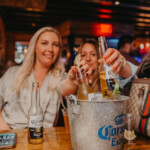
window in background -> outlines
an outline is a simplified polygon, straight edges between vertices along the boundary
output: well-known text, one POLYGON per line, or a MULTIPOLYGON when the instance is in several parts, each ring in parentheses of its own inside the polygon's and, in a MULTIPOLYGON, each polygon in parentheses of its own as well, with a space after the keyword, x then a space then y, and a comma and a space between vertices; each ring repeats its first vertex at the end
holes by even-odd
POLYGON ((23 62, 25 54, 28 52, 28 48, 27 50, 28 46, 29 43, 28 42, 20 41, 16 41, 15 46, 15 61, 17 64, 21 64, 23 62))

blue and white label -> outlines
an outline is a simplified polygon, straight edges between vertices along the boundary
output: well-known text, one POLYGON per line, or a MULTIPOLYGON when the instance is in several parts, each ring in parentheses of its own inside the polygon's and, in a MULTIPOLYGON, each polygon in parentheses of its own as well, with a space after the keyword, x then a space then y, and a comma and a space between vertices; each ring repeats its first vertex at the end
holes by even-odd
POLYGON ((107 125, 104 125, 99 129, 98 134, 99 138, 103 140, 106 140, 111 141, 111 145, 114 146, 120 145, 123 141, 123 136, 124 130, 125 124, 124 126, 125 120, 125 114, 121 114, 119 115, 114 118, 115 126, 115 127, 111 125, 105 126, 107 125), (119 137, 122 135, 122 138, 119 137))

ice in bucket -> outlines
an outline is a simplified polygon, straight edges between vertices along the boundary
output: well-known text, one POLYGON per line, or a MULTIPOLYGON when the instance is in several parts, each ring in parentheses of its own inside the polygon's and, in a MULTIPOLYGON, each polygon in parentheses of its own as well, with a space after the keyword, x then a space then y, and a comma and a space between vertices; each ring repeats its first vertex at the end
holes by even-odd
POLYGON ((97 94, 96 96, 97 100, 95 101, 77 100, 76 96, 72 95, 68 96, 67 99, 68 110, 69 118, 70 130, 72 145, 73 150, 122 150, 123 146, 123 138, 125 123, 126 107, 127 103, 126 103, 129 98, 126 96, 120 96, 119 99, 113 100, 107 100, 102 98, 101 94, 97 94))

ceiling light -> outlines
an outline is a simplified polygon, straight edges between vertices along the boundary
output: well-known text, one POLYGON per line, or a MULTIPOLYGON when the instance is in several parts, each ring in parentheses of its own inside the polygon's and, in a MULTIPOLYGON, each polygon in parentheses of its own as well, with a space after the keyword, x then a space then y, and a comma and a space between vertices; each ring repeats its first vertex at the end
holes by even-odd
POLYGON ((115 5, 119 5, 120 4, 119 0, 116 0, 115 3, 115 5))

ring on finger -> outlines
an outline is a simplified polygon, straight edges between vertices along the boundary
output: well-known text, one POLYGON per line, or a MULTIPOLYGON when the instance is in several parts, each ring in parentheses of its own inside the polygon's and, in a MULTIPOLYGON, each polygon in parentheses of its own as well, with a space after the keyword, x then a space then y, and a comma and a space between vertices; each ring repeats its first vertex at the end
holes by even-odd
POLYGON ((121 63, 122 63, 122 67, 121 68, 125 66, 126 64, 126 60, 123 56, 123 58, 119 58, 119 56, 117 60, 121 63))

